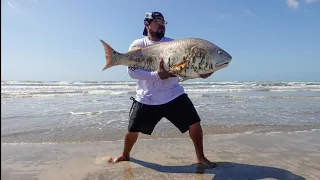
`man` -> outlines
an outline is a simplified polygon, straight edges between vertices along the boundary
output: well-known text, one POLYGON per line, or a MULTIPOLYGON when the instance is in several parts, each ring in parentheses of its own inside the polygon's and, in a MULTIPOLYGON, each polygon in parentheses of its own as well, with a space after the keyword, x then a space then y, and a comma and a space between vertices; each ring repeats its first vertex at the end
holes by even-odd
MULTIPOLYGON (((132 114, 130 110, 130 119, 127 132, 124 139, 124 148, 122 154, 118 157, 109 159, 109 163, 115 163, 121 161, 129 160, 130 152, 138 137, 139 132, 150 135, 158 122, 164 117, 174 124, 182 133, 189 131, 189 135, 193 142, 196 153, 197 163, 209 167, 214 167, 217 165, 211 162, 204 156, 203 147, 203 135, 199 117, 193 104, 185 93, 183 88, 178 81, 178 77, 175 77, 173 73, 164 70, 161 61, 157 71, 151 72, 139 69, 128 67, 127 71, 131 78, 137 79, 137 93, 133 103, 132 114)), ((128 50, 131 51, 140 47, 167 41, 172 41, 173 39, 164 36, 165 34, 165 26, 166 22, 162 14, 158 12, 154 12, 146 14, 144 21, 145 27, 143 33, 146 37, 134 41, 128 50)), ((202 78, 207 78, 213 73, 202 76, 202 78)))

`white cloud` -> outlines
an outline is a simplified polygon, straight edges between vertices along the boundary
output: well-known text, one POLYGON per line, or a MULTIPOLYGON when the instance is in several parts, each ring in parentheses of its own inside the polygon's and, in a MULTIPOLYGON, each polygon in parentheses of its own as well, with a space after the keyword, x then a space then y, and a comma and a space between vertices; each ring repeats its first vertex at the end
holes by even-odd
MULTIPOLYGON (((297 0, 286 0, 286 2, 289 8, 296 9, 300 8, 299 7, 299 1, 297 0)), ((320 1, 318 0, 305 0, 303 1, 307 4, 312 4, 320 1)))
POLYGON ((12 9, 17 9, 15 3, 10 0, 8 0, 8 3, 9 7, 14 8, 12 9))
POLYGON ((288 6, 289 7, 295 9, 297 9, 299 7, 299 3, 298 0, 287 0, 286 2, 288 6))
POLYGON ((304 1, 308 4, 310 4, 320 1, 318 0, 306 0, 304 1))
POLYGON ((24 1, 18 0, 7 0, 8 6, 14 10, 19 13, 25 13, 30 7, 31 9, 33 5, 37 5, 38 4, 38 0, 22 0, 24 1))

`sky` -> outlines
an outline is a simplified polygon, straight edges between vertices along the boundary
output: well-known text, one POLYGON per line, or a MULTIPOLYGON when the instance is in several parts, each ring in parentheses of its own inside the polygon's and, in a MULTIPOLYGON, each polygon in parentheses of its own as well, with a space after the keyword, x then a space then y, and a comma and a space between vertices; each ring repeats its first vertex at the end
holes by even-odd
POLYGON ((1 0, 1 76, 2 80, 53 81, 134 81, 127 73, 124 66, 118 66, 102 71, 106 63, 103 46, 98 39, 102 39, 119 52, 126 53, 131 43, 136 39, 143 37, 143 20, 146 12, 158 11, 162 13, 168 23, 166 27, 166 36, 175 39, 195 37, 209 40, 231 54, 233 58, 228 67, 220 70, 207 79, 196 79, 196 81, 320 81, 320 0, 227 0, 191 0, 177 1, 167 0, 157 1, 137 0, 133 1, 129 0, 93 0, 1 0))

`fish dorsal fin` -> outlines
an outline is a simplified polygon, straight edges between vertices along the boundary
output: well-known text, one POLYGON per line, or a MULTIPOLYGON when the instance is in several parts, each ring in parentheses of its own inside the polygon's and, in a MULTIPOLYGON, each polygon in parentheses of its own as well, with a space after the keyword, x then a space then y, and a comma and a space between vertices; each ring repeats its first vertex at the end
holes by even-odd
POLYGON ((134 53, 141 52, 141 49, 144 47, 133 47, 135 48, 131 50, 127 53, 129 54, 134 53))
POLYGON ((161 42, 161 43, 151 44, 143 46, 136 46, 131 50, 128 52, 132 52, 140 50, 140 51, 147 48, 155 46, 158 46, 160 44, 162 45, 164 43, 169 43, 167 42, 161 42))

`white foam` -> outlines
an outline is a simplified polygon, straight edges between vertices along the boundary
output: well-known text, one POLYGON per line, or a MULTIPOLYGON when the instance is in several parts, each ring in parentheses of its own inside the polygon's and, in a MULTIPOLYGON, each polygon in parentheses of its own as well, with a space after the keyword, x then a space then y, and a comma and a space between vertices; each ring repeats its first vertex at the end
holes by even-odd
POLYGON ((110 110, 102 111, 86 112, 81 111, 77 112, 68 112, 69 115, 99 115, 103 114, 116 113, 126 113, 127 111, 127 109, 119 109, 115 110, 110 110))
MULTIPOLYGON (((1 98, 30 97, 43 97, 66 96, 76 96, 99 95, 108 95, 112 96, 126 94, 133 92, 135 92, 135 82, 107 82, 73 81, 41 82, 25 81, 27 82, 11 81, 2 81, 1 92, 1 98)), ((181 82, 187 92, 192 93, 219 93, 242 92, 258 91, 281 92, 320 92, 320 83, 316 82, 181 82)))

